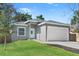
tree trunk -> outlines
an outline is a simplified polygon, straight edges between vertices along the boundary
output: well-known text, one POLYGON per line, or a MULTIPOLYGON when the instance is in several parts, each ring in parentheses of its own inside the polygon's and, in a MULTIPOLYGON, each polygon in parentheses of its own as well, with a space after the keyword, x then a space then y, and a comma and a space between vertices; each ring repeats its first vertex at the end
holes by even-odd
POLYGON ((4 42, 4 55, 6 55, 6 37, 5 35, 4 42))

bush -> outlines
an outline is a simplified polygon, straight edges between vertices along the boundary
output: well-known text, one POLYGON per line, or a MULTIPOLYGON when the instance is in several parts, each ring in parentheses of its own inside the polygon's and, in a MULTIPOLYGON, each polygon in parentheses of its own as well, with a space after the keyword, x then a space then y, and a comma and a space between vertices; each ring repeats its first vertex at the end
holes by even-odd
MULTIPOLYGON (((9 36, 6 37, 6 41, 7 43, 11 42, 11 37, 9 36)), ((0 37, 0 43, 4 43, 5 37, 0 37)))

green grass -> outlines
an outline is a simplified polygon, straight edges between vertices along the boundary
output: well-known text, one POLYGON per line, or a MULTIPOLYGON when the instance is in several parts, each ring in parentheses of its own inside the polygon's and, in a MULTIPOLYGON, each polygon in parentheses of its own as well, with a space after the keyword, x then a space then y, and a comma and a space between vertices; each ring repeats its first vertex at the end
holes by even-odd
POLYGON ((5 48, 3 48, 3 44, 0 44, 0 55, 13 56, 74 56, 79 55, 74 53, 73 53, 69 51, 64 50, 64 49, 52 46, 49 46, 45 44, 42 44, 32 40, 18 40, 20 41, 11 42, 13 43, 8 43, 7 46, 6 51, 2 50, 5 48))

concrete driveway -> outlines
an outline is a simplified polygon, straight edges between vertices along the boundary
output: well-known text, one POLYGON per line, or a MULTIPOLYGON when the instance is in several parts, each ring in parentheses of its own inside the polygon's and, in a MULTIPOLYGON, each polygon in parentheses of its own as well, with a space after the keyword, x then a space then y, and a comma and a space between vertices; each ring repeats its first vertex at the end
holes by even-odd
POLYGON ((69 41, 65 42, 54 42, 56 41, 52 42, 42 42, 37 40, 33 40, 41 43, 47 44, 51 46, 55 46, 60 48, 64 48, 62 49, 70 51, 72 52, 77 53, 79 54, 79 42, 73 42, 69 41))
POLYGON ((45 44, 50 44, 59 45, 72 48, 77 49, 79 50, 79 42, 45 42, 45 44))
POLYGON ((49 45, 54 46, 61 48, 64 48, 62 49, 66 50, 70 51, 74 53, 78 53, 79 55, 79 42, 44 42, 44 43, 49 45))

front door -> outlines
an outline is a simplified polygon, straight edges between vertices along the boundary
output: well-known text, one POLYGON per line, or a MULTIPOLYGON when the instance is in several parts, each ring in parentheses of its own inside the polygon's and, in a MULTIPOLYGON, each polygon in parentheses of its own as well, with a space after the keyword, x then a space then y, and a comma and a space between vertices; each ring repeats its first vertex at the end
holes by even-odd
POLYGON ((31 38, 35 38, 35 29, 31 28, 30 36, 31 38))

